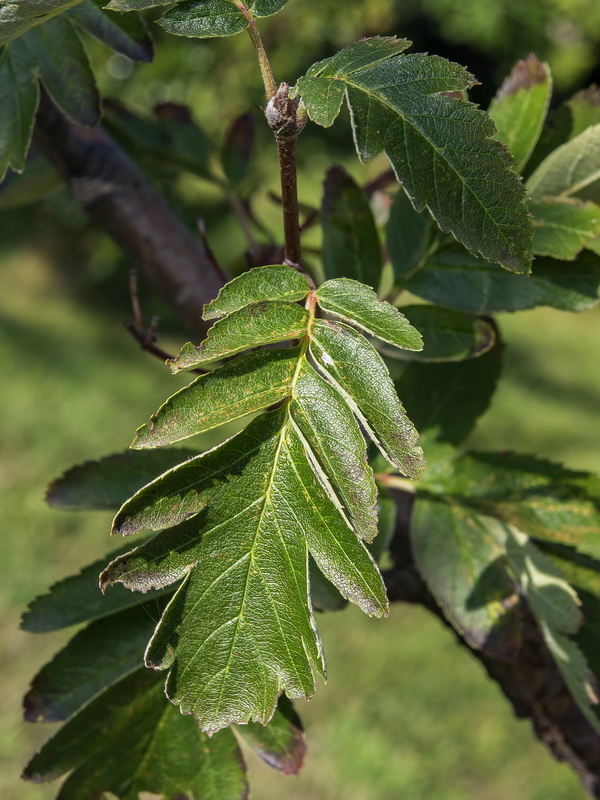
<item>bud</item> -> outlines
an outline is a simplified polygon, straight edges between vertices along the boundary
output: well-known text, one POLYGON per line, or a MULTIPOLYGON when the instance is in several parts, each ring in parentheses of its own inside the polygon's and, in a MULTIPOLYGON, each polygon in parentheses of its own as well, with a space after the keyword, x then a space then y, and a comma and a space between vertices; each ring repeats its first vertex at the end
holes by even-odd
POLYGON ((286 83, 282 83, 277 91, 270 100, 265 110, 265 115, 269 125, 277 137, 283 139, 296 138, 305 126, 307 117, 305 109, 301 106, 299 97, 289 98, 289 87, 286 83))

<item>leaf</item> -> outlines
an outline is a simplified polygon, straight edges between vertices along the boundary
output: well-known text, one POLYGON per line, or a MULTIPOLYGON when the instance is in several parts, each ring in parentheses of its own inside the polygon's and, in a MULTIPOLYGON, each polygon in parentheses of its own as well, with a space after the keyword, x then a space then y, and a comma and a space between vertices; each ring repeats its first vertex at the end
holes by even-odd
POLYGON ((273 717, 266 727, 256 723, 238 727, 237 730, 242 737, 255 751, 263 761, 273 768, 286 775, 296 775, 301 771, 306 754, 306 743, 301 721, 290 701, 282 696, 273 717))
POLYGON ((340 390, 379 449, 390 463, 409 477, 416 480, 422 475, 425 465, 421 449, 417 445, 418 436, 394 390, 387 367, 376 351, 363 337, 344 325, 317 320, 310 346, 311 353, 321 372, 340 390))
POLYGON ((443 94, 463 90, 473 85, 474 79, 461 67, 436 56, 400 54, 410 45, 406 40, 376 37, 353 44, 332 57, 312 66, 298 82, 295 91, 300 94, 311 120, 329 127, 338 115, 344 95, 350 108, 355 142, 360 159, 365 163, 385 151, 399 179, 418 212, 427 207, 442 229, 450 232, 468 248, 515 272, 528 272, 531 259, 531 228, 524 202, 524 189, 512 169, 509 154, 490 138, 494 133, 493 124, 485 114, 470 104, 443 94))
POLYGON ((227 315, 240 310, 245 307, 267 301, 299 301, 305 298, 310 288, 305 277, 294 268, 283 265, 274 265, 255 268, 243 273, 224 286, 216 299, 204 306, 203 319, 208 320, 227 315))
POLYGON ((104 7, 108 9, 120 12, 129 11, 140 11, 151 8, 168 5, 172 5, 173 0, 112 0, 104 7))
POLYGON ((579 202, 568 198, 546 198, 531 203, 530 208, 534 216, 534 250, 535 254, 550 256, 557 259, 574 260, 583 248, 589 245, 600 233, 600 207, 592 203, 579 202))
POLYGON ((122 800, 137 800, 146 792, 168 797, 183 796, 201 800, 243 800, 248 797, 245 770, 239 748, 231 730, 221 731, 211 739, 201 732, 192 718, 183 716, 165 699, 160 677, 141 668, 110 688, 86 706, 55 734, 29 762, 22 777, 36 782, 50 780, 73 769, 59 792, 57 800, 86 800, 111 792, 122 800))
POLYGON ((227 133, 221 155, 221 159, 225 175, 230 184, 235 186, 242 182, 248 175, 253 154, 256 124, 254 115, 249 112, 236 118, 227 133))
POLYGON ((488 408, 502 370, 502 345, 498 340, 492 349, 478 358, 452 363, 427 363, 387 361, 398 393, 402 397, 409 416, 415 423, 421 435, 421 443, 430 464, 433 448, 438 449, 435 443, 446 443, 456 446, 460 445, 474 429, 478 419, 488 408))
POLYGON ((432 226, 430 219, 425 215, 415 210, 411 201, 404 191, 400 190, 396 192, 392 202, 386 227, 387 247, 395 278, 402 276, 405 280, 414 271, 419 268, 426 255, 432 226))
POLYGON ((402 306, 402 312, 414 326, 421 332, 424 342, 423 350, 419 352, 402 351, 384 346, 378 348, 386 357, 402 360, 414 360, 422 362, 458 361, 478 357, 490 350, 496 341, 496 330, 491 321, 436 306, 420 305, 402 306))
POLYGON ((328 278, 350 277, 378 288, 381 278, 382 262, 381 247, 375 221, 367 198, 363 191, 343 168, 334 166, 329 169, 326 175, 324 186, 324 194, 321 212, 321 221, 323 232, 323 242, 322 249, 325 274, 328 278))
POLYGON ((339 278, 324 282, 316 292, 317 301, 323 310, 396 347, 411 350, 421 350, 423 346, 421 335, 408 321, 400 311, 389 303, 378 300, 374 291, 367 286, 347 278, 339 278))
POLYGON ((418 570, 451 623, 473 648, 482 650, 493 658, 511 660, 520 646, 520 623, 514 609, 518 601, 514 584, 510 576, 503 548, 482 522, 479 516, 454 503, 419 493, 413 510, 410 529, 412 548, 418 570))
POLYGON ((207 338, 197 347, 189 343, 184 346, 176 358, 168 362, 173 372, 230 357, 248 348, 289 340, 298 339, 306 334, 309 316, 307 310, 294 303, 286 302, 270 302, 264 301, 243 308, 218 321, 210 328, 207 338))
POLYGON ((505 144, 515 158, 517 172, 521 173, 535 147, 543 127, 552 94, 552 77, 548 65, 538 60, 534 54, 530 54, 526 59, 517 62, 492 102, 488 111, 497 128, 497 138, 505 144))
POLYGON ((90 564, 75 575, 67 577, 51 586, 47 593, 36 598, 30 603, 21 620, 21 629, 34 633, 44 633, 61 629, 76 624, 106 617, 126 609, 134 608, 140 606, 140 598, 120 586, 113 587, 105 597, 98 586, 98 575, 106 563, 106 558, 113 559, 125 549, 121 548, 111 554, 90 564))
POLYGON ((467 312, 488 314, 492 312, 524 310, 538 306, 549 306, 563 310, 582 311, 597 304, 600 285, 600 260, 596 254, 583 251, 573 264, 547 257, 536 258, 531 276, 512 275, 469 254, 463 247, 455 246, 434 253, 425 266, 411 277, 404 286, 406 290, 433 303, 467 312))
POLYGON ((378 534, 374 541, 369 544, 369 550, 374 559, 378 562, 380 562, 389 549, 391 542, 396 531, 397 517, 397 507, 395 499, 388 490, 383 487, 378 487, 378 494, 377 508, 378 516, 378 534))
POLYGON ((257 351, 243 356, 210 373, 201 376, 167 400, 151 418, 150 422, 138 429, 132 448, 151 448, 165 445, 214 428, 275 404, 289 395, 298 362, 299 348, 257 351))
POLYGON ((600 732, 600 723, 594 707, 598 705, 596 681, 581 651, 571 637, 579 630, 583 621, 579 599, 576 593, 553 563, 532 544, 524 533, 513 526, 489 519, 487 523, 489 530, 506 550, 507 558, 541 630, 543 638, 560 671, 571 694, 588 721, 596 731, 600 732))
POLYGON ((29 149, 39 98, 39 87, 29 67, 29 59, 26 51, 19 41, 14 45, 3 49, 0 53, 0 117, 2 121, 0 128, 0 181, 4 179, 8 168, 21 173, 24 169, 26 156, 29 149))
MULTIPOLYGON (((166 694, 187 713, 195 713, 203 730, 212 733, 233 722, 268 721, 282 689, 291 697, 310 696, 314 690, 313 669, 323 672, 322 653, 308 601, 307 553, 309 549, 322 571, 343 593, 370 614, 385 614, 387 602, 381 579, 370 557, 325 489, 320 485, 286 408, 256 418, 244 431, 211 451, 171 471, 133 497, 115 517, 114 530, 129 533, 142 527, 161 529, 197 514, 199 537, 188 553, 190 572, 168 607, 146 654, 147 664, 169 670, 166 694)), ((164 533, 165 555, 173 549, 164 533)))
POLYGON ((590 127, 574 138, 553 151, 538 167, 528 180, 528 186, 531 197, 535 199, 547 197, 574 197, 600 203, 600 123, 590 127))
POLYGON ((156 452, 136 452, 128 451, 108 456, 96 461, 91 461, 72 467, 62 476, 51 483, 46 494, 46 502, 53 508, 64 510, 117 510, 130 496, 159 475, 195 453, 184 449, 167 449, 156 452))
MULTIPOLYGON (((202 38, 232 36, 248 28, 248 17, 242 12, 235 0, 188 0, 180 3, 161 17, 159 24, 171 33, 184 36, 202 38)), ((283 8, 288 0, 255 0, 246 4, 248 9, 254 17, 266 17, 274 14, 283 8)), ((138 8, 137 0, 125 0, 126 4, 131 7, 135 3, 138 8)), ((119 2, 119 7, 124 6, 118 0, 114 0, 110 7, 117 7, 114 2, 119 2)))
POLYGON ((86 0, 69 10, 69 16, 85 31, 117 52, 122 54, 135 61, 146 62, 152 61, 153 55, 153 48, 152 41, 141 18, 136 15, 120 15, 101 9, 105 4, 104 0, 86 0))
POLYGON ((0 47, 25 33, 32 28, 43 23, 55 15, 59 14, 82 1, 80 0, 29 0, 25 2, 16 0, 0 0, 0 47))
POLYGON ((146 605, 140 605, 94 622, 74 637, 36 676, 24 700, 25 718, 28 722, 51 722, 64 721, 108 687, 131 672, 142 668, 144 650, 162 610, 152 601, 146 605))

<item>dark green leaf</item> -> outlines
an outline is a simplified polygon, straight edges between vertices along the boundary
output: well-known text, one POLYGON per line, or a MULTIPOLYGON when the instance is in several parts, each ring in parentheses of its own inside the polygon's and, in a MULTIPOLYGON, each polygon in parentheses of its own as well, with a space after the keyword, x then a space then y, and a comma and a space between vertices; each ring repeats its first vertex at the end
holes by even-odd
POLYGON ((385 554, 388 550, 396 530, 397 516, 397 506, 394 498, 388 490, 383 487, 378 487, 378 498, 377 502, 378 522, 378 533, 376 538, 369 545, 369 550, 376 561, 380 562, 385 554))
POLYGON ((76 635, 36 676, 24 700, 25 719, 30 722, 55 722, 65 720, 109 686, 129 673, 142 667, 144 650, 152 634, 162 610, 154 601, 113 615, 95 622, 76 635))
POLYGON ((112 0, 105 6, 107 9, 121 12, 126 11, 139 11, 151 8, 168 5, 172 5, 173 0, 112 0))
POLYGON ((217 298, 206 305, 203 311, 203 319, 207 320, 228 315, 245 307, 267 301, 299 301, 305 298, 310 288, 305 277, 294 268, 283 265, 274 265, 255 268, 244 273, 231 281, 222 288, 217 298))
POLYGON ((0 181, 4 179, 8 168, 21 173, 25 166, 25 160, 29 147, 39 100, 39 86, 30 68, 29 57, 27 52, 20 42, 16 42, 0 51, 0 118, 3 122, 0 126, 0 181))
POLYGON ((127 451, 105 457, 97 461, 92 461, 73 467, 49 486, 46 495, 46 501, 51 507, 63 510, 117 510, 133 494, 160 474, 196 453, 182 449, 166 449, 156 452, 137 452, 127 451))
POLYGON ((600 234, 600 207, 590 202, 580 202, 567 198, 547 198, 531 202, 530 209, 534 216, 534 252, 539 255, 549 256, 556 259, 572 260, 600 234))
POLYGON ((327 173, 324 186, 324 194, 321 212, 321 221, 323 232, 323 263, 325 274, 328 278, 350 277, 375 287, 379 286, 382 267, 381 247, 375 221, 366 195, 342 167, 331 167, 327 173))
POLYGON ((54 16, 78 4, 82 0, 0 0, 0 47, 25 33, 32 28, 44 22, 54 16))
POLYGON ((495 265, 491 265, 469 254, 464 248, 454 246, 433 254, 424 268, 420 270, 405 284, 405 288, 414 294, 436 304, 473 313, 485 313, 522 310, 539 306, 549 306, 563 310, 580 311, 591 307, 597 303, 600 284, 600 261, 598 255, 584 250, 574 263, 570 263, 545 257, 537 258, 534 263, 533 274, 529 276, 512 275, 495 265))
POLYGON ((509 574, 504 550, 476 513, 470 512, 459 505, 419 493, 413 509, 411 524, 411 537, 412 547, 418 569, 449 620, 473 648, 480 649, 495 658, 509 659, 515 655, 520 643, 520 629, 517 616, 510 611, 518 602, 514 584, 509 574))
POLYGON ((206 375, 201 376, 167 400, 151 418, 151 422, 138 429, 132 448, 150 448, 162 446, 214 428, 275 404, 290 394, 292 382, 298 363, 299 348, 282 350, 265 350, 247 354, 206 375))
POLYGON ((315 325, 313 337, 310 346, 312 354, 321 371, 339 388, 384 456, 398 469, 411 478, 419 479, 425 466, 421 449, 417 445, 418 435, 398 398, 383 360, 365 338, 344 325, 318 320, 315 325))
POLYGON ((549 155, 528 179, 528 186, 531 197, 538 199, 548 197, 575 197, 600 203, 600 124, 596 124, 561 146, 549 155))
POLYGON ((302 768, 306 753, 306 744, 301 721, 287 697, 283 696, 279 700, 277 708, 273 717, 267 726, 253 723, 237 728, 243 739, 255 750, 262 760, 270 766, 286 775, 298 774, 302 768))
POLYGON ((141 17, 134 15, 122 15, 103 10, 99 7, 105 5, 104 0, 85 0, 70 10, 69 14, 81 28, 116 51, 135 61, 150 62, 153 57, 153 48, 152 43, 141 17))
POLYGON ((428 362, 451 361, 459 361, 480 356, 492 348, 496 340, 496 330, 491 321, 436 306, 420 305, 402 306, 402 312, 407 318, 422 334, 424 342, 423 350, 419 352, 402 351, 384 346, 379 347, 380 351, 390 358, 428 362))
POLYGON ((248 4, 250 9, 255 17, 265 17, 273 15, 283 8, 289 0, 254 0, 248 4))
POLYGON ((137 800, 147 792, 173 798, 180 795, 196 800, 244 800, 248 793, 243 762, 233 733, 228 730, 219 732, 211 740, 199 730, 193 718, 183 716, 165 699, 161 677, 148 670, 141 669, 120 681, 86 706, 54 735, 31 760, 25 769, 24 778, 40 782, 52 779, 73 769, 59 792, 57 800, 87 800, 112 792, 121 800, 137 800))
POLYGON ((552 93, 552 78, 548 65, 539 61, 535 55, 531 54, 525 60, 517 62, 510 75, 504 82, 489 109, 489 113, 498 131, 498 139, 504 143, 514 156, 518 173, 522 171, 535 147, 543 127, 552 93))
POLYGON ((390 210, 389 217, 386 228, 387 247, 395 278, 402 276, 404 280, 414 271, 420 267, 427 251, 432 224, 428 216, 415 210, 410 199, 403 190, 399 190, 394 197, 390 210))
POLYGON ((373 38, 351 45, 333 57, 312 66, 296 87, 312 120, 323 125, 331 125, 338 113, 345 93, 350 108, 357 151, 362 161, 368 161, 383 152, 387 154, 399 179, 418 211, 427 207, 442 229, 450 232, 471 250, 516 272, 529 272, 532 232, 524 200, 524 190, 517 176, 511 169, 511 158, 498 142, 491 141, 495 127, 485 114, 473 105, 443 94, 463 90, 473 85, 474 79, 461 67, 436 56, 398 54, 409 45, 405 40, 373 38))
POLYGON ((397 308, 386 302, 378 300, 375 292, 368 286, 347 278, 339 278, 324 282, 316 292, 317 301, 322 309, 332 315, 358 327, 362 330, 396 347, 411 350, 421 350, 423 346, 421 335, 409 322, 397 308))
POLYGON ((198 38, 225 37, 233 35, 245 30, 248 25, 248 20, 235 4, 229 0, 186 0, 165 13, 158 22, 168 33, 184 36, 198 38))
POLYGON ((233 123, 229 129, 226 136, 221 157, 224 172, 229 182, 234 186, 240 183, 247 177, 252 159, 255 134, 255 118, 253 114, 247 113, 238 117, 233 123))
MULTIPOLYGON (((12 171, 0 184, 0 210, 23 208, 44 201, 63 187, 64 182, 58 171, 43 154, 30 155, 27 161, 27 169, 24 175, 12 171)), ((2 147, 0 142, 0 153, 2 147)), ((4 156, 0 156, 1 161, 4 156)))

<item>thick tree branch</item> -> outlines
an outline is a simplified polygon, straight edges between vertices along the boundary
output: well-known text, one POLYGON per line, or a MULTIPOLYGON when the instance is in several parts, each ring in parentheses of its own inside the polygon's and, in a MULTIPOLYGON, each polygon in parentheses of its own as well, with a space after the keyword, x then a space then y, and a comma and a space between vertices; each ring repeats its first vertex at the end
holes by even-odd
MULTIPOLYGON (((488 674, 498 685, 512 705, 517 717, 530 719, 538 738, 549 748, 556 759, 568 763, 578 775, 585 789, 593 798, 600 798, 600 737, 593 729, 575 703, 544 641, 532 614, 523 601, 522 606, 522 642, 513 659, 504 661, 493 658, 481 650, 472 650, 457 633, 457 641, 482 663, 488 674)), ((383 574, 390 600, 421 604, 438 616, 446 625, 450 626, 416 569, 412 557, 409 535, 409 519, 414 495, 392 489, 399 510, 397 527, 391 548, 395 566, 383 574)))
POLYGON ((148 180, 102 128, 86 129, 72 123, 57 110, 47 96, 42 96, 37 119, 36 135, 39 143, 67 180, 73 194, 97 224, 109 233, 135 266, 141 266, 163 297, 175 310, 182 321, 196 334, 203 335, 207 327, 201 318, 202 305, 215 297, 225 281, 202 244, 183 224, 148 180))

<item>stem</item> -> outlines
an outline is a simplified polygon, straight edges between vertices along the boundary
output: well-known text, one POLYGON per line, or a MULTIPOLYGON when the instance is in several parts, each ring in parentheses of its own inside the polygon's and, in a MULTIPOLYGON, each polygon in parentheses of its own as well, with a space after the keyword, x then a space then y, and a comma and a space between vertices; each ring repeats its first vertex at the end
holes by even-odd
POLYGON ((248 32, 255 48, 267 98, 270 100, 276 92, 277 88, 269 60, 253 16, 249 9, 243 3, 236 0, 236 4, 248 21, 248 32))
POLYGON ((279 155, 281 183, 284 232, 285 262, 298 267, 301 262, 301 248, 297 183, 296 158, 296 137, 285 138, 276 136, 279 155))

